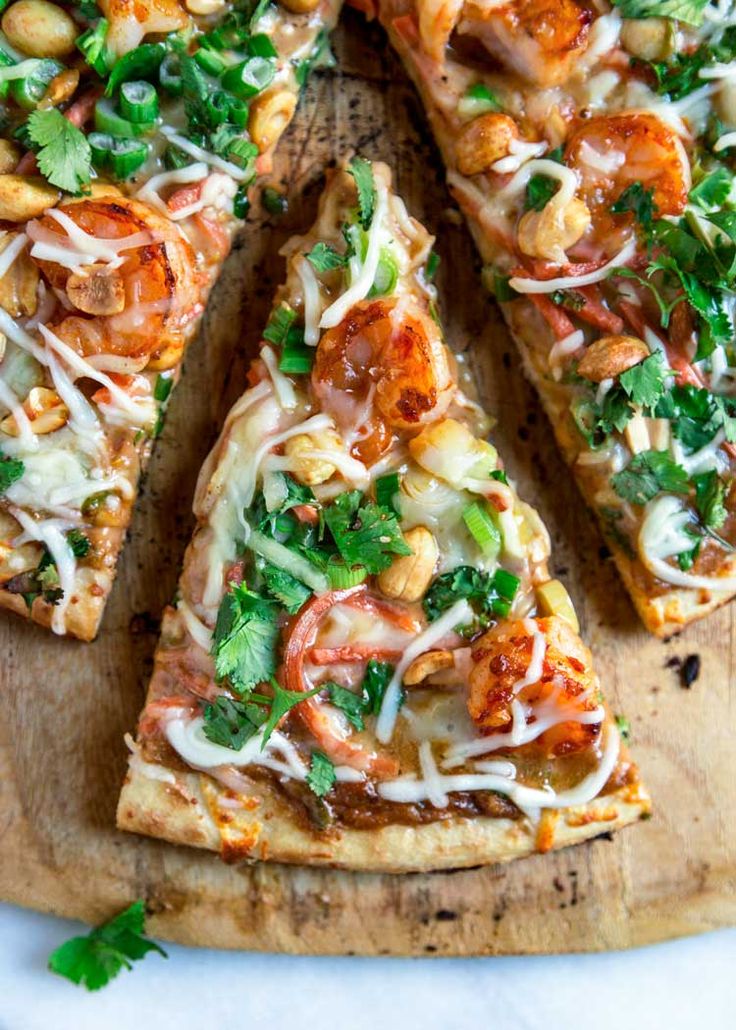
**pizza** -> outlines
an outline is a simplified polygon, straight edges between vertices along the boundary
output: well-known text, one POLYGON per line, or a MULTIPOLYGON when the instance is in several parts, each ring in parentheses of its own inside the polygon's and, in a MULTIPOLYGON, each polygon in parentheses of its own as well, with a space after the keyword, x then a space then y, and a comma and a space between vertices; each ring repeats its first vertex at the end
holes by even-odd
POLYGON ((161 424, 187 341, 193 336, 210 289, 248 207, 253 182, 271 169, 271 151, 289 122, 310 69, 329 58, 327 34, 337 17, 340 0, 289 0, 231 5, 223 0, 136 0, 102 0, 71 7, 40 0, 18 0, 3 9, 0 42, 0 96, 3 126, 0 153, 0 605, 50 628, 88 640, 95 636, 112 583, 141 472, 161 424))
POLYGON ((659 636, 668 636, 733 597, 736 590, 736 407, 733 305, 736 247, 732 158, 736 151, 736 19, 731 2, 652 0, 513 0, 378 0, 378 13, 421 96, 447 167, 449 187, 469 223, 484 262, 484 281, 497 298, 582 494, 597 517, 644 626, 659 636))
POLYGON ((490 421, 462 384, 466 381, 444 339, 436 305, 434 240, 393 192, 388 167, 358 158, 329 178, 313 230, 286 244, 287 277, 278 293, 243 395, 233 407, 199 477, 194 503, 197 526, 185 557, 175 603, 165 611, 151 680, 118 809, 118 827, 218 852, 227 860, 255 859, 396 872, 470 866, 565 846, 623 826, 648 814, 649 801, 602 692, 568 592, 548 573, 549 536, 537 513, 519 497, 487 432, 490 421))

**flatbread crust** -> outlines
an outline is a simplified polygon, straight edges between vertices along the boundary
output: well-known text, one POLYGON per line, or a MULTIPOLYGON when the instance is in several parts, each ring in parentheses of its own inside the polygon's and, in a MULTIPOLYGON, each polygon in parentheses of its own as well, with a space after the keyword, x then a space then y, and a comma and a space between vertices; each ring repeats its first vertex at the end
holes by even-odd
MULTIPOLYGON (((736 595, 732 590, 677 588, 658 581, 608 533, 600 512, 593 505, 576 466, 581 444, 571 440, 567 428, 567 401, 561 399, 558 390, 547 374, 547 356, 554 340, 549 328, 533 305, 523 297, 510 303, 499 304, 521 357, 525 374, 536 389, 566 461, 570 466, 583 496, 600 525, 617 567, 635 607, 647 630, 664 640, 732 600, 736 595)), ((462 178, 456 170, 455 141, 444 114, 432 93, 432 73, 427 75, 420 43, 412 46, 396 27, 396 23, 419 7, 423 0, 376 0, 377 14, 418 93, 446 165, 459 182, 462 178)), ((450 183, 449 187, 464 215, 483 261, 491 261, 491 249, 483 226, 461 192, 450 183)), ((718 578, 736 576, 736 556, 724 555, 717 571, 718 578)))
POLYGON ((444 819, 418 826, 392 825, 370 830, 344 828, 327 838, 301 828, 290 806, 272 790, 254 782, 252 793, 243 798, 242 810, 218 808, 217 796, 225 793, 211 778, 192 773, 177 773, 170 783, 153 777, 135 759, 125 780, 117 810, 118 828, 220 853, 225 861, 259 860, 327 866, 355 871, 401 873, 463 868, 518 859, 540 851, 558 850, 636 822, 650 812, 649 798, 638 783, 578 807, 557 811, 546 809, 536 827, 526 819, 515 820, 485 817, 444 819), (212 812, 220 812, 219 822, 212 812))

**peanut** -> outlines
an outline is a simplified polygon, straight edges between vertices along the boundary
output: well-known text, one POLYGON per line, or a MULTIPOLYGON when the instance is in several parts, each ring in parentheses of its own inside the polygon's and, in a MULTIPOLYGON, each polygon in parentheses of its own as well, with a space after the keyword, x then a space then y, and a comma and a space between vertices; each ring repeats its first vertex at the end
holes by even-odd
POLYGON ((411 548, 412 554, 395 558, 390 567, 382 572, 377 579, 377 584, 382 593, 389 598, 410 602, 419 600, 424 594, 433 576, 439 553, 436 541, 432 533, 425 526, 417 526, 407 531, 404 535, 405 542, 411 548))
POLYGON ((638 364, 651 353, 644 341, 636 337, 619 335, 610 335, 599 338, 588 347, 578 365, 578 374, 591 382, 599 383, 608 378, 615 378, 630 368, 638 364))

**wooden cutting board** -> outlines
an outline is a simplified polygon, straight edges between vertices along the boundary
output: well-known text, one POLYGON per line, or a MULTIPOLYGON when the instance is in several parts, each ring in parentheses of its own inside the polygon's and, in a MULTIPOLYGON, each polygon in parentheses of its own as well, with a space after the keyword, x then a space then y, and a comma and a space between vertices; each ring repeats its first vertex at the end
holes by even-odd
POLYGON ((442 171, 416 98, 379 30, 349 12, 335 43, 341 70, 315 76, 280 154, 290 210, 278 220, 254 218, 236 247, 210 302, 203 330, 191 350, 151 465, 98 641, 91 645, 59 639, 9 616, 0 615, 0 678, 4 705, 0 728, 0 897, 30 907, 98 923, 140 896, 148 903, 151 934, 189 944, 302 953, 450 955, 584 951, 628 947, 736 923, 736 758, 733 747, 736 695, 733 672, 734 606, 728 607, 668 645, 643 634, 591 518, 584 509, 497 315, 481 290, 477 257, 444 187, 442 171), (306 228, 314 217, 324 166, 354 150, 390 163, 410 210, 439 235, 439 287, 449 338, 470 362, 485 406, 499 418, 494 437, 524 495, 538 506, 554 537, 553 571, 566 582, 576 602, 611 705, 631 720, 633 750, 655 799, 651 821, 556 855, 539 856, 505 867, 402 877, 359 875, 270 865, 227 867, 214 856, 120 833, 114 829, 115 804, 127 761, 123 733, 133 729, 144 695, 162 607, 171 597, 192 523, 190 507, 196 475, 225 411, 244 387, 244 373, 284 268, 277 249, 292 232, 306 228), (686 691, 670 661, 700 655, 701 677, 686 691))

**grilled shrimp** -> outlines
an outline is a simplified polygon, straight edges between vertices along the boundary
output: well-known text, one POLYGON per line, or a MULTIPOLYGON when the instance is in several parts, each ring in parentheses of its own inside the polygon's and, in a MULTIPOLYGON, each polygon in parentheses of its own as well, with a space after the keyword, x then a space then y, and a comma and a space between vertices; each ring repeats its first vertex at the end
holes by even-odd
POLYGON ((476 38, 490 53, 530 82, 543 86, 557 85, 568 78, 575 63, 586 48, 592 15, 588 8, 575 0, 515 0, 502 6, 487 3, 482 0, 469 0, 465 4, 457 27, 458 33, 476 38))
POLYGON ((99 0, 99 4, 109 23, 105 44, 117 57, 137 48, 146 35, 153 33, 168 33, 184 28, 188 21, 187 14, 177 0, 99 0))
POLYGON ((54 210, 62 221, 49 212, 27 227, 32 239, 42 244, 53 244, 58 237, 60 246, 76 249, 74 239, 67 234, 67 228, 73 235, 76 227, 95 239, 97 246, 131 237, 131 246, 115 257, 113 243, 109 249, 113 260, 84 266, 77 272, 46 258, 33 258, 54 290, 63 291, 62 304, 69 312, 52 329, 63 340, 83 355, 106 353, 144 359, 168 348, 183 347, 183 329, 198 310, 199 290, 193 249, 168 222, 146 204, 116 196, 66 203, 54 210), (62 224, 68 218, 75 226, 62 224))
POLYGON ((333 414, 345 437, 353 439, 351 454, 368 465, 374 463, 391 445, 394 430, 418 431, 424 422, 438 418, 448 407, 454 386, 448 362, 448 355, 436 323, 409 301, 377 300, 359 303, 338 326, 325 332, 318 346, 312 377, 313 388, 324 410, 333 414))
POLYGON ((681 141, 669 126, 651 112, 628 112, 598 117, 582 123, 569 139, 565 155, 565 163, 575 169, 580 182, 579 193, 593 214, 593 232, 599 238, 612 231, 631 225, 632 215, 610 215, 610 205, 618 200, 624 190, 635 182, 641 182, 644 188, 653 190, 653 200, 660 216, 680 214, 684 209, 691 184, 690 165, 681 141))
POLYGON ((511 728, 515 720, 514 706, 517 701, 526 711, 527 724, 532 731, 535 721, 543 720, 552 724, 536 740, 549 757, 569 754, 587 747, 596 740, 601 723, 575 721, 598 708, 598 682, 592 670, 592 656, 570 625, 556 615, 551 617, 519 620, 497 626, 485 633, 475 644, 472 651, 473 666, 469 678, 468 711, 483 735, 487 735, 511 728))

